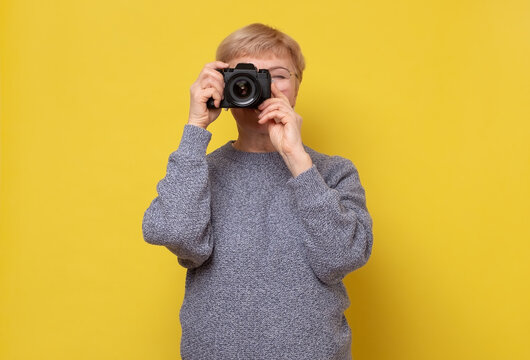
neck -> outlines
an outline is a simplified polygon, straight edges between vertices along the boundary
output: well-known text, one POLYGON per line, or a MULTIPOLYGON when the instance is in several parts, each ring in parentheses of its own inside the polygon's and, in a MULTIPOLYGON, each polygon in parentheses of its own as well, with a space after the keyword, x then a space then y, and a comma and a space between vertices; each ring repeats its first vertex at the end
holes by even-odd
POLYGON ((247 132, 243 129, 238 126, 239 135, 237 140, 232 144, 237 150, 248 152, 264 153, 267 152, 275 152, 276 150, 273 145, 271 141, 268 133, 247 132))

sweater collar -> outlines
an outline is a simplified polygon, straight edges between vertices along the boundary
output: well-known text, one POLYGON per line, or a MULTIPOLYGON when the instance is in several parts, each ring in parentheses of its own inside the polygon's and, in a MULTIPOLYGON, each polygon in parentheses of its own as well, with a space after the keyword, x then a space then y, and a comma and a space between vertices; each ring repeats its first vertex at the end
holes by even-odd
POLYGON ((226 144, 222 146, 223 151, 227 156, 236 161, 245 163, 261 165, 265 164, 280 163, 284 163, 283 159, 280 154, 276 151, 272 152, 248 152, 239 150, 233 147, 234 140, 229 140, 226 144))

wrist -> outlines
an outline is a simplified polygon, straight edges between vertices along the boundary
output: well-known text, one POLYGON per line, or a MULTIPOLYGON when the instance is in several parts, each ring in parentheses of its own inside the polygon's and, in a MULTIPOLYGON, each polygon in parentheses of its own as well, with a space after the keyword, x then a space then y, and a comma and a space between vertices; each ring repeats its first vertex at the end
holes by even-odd
POLYGON ((199 122, 188 120, 188 123, 187 124, 199 127, 206 130, 207 129, 207 125, 204 124, 199 122))
POLYGON ((296 152, 283 156, 285 162, 292 174, 294 178, 295 177, 311 168, 313 164, 312 160, 308 153, 304 150, 301 150, 296 152))

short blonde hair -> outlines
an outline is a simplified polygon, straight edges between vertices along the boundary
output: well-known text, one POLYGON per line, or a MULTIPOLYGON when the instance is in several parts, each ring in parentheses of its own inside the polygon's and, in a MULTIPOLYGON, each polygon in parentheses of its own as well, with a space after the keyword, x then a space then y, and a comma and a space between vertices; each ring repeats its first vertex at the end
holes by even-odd
POLYGON ((272 54, 278 57, 289 56, 295 68, 294 70, 299 82, 301 82, 303 72, 305 68, 305 60, 298 43, 292 38, 286 34, 272 27, 259 23, 255 23, 246 26, 235 31, 226 37, 217 48, 216 59, 220 61, 227 62, 235 58, 245 56, 256 56, 272 54))

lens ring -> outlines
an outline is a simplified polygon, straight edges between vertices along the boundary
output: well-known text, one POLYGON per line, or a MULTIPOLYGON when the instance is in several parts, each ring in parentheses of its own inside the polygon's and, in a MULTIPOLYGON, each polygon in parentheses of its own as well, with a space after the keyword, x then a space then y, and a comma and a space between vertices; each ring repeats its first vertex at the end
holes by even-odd
POLYGON ((259 87, 255 78, 246 74, 242 74, 237 76, 236 76, 228 82, 227 86, 230 99, 228 100, 237 107, 248 107, 254 103, 259 97, 261 92, 259 87))

